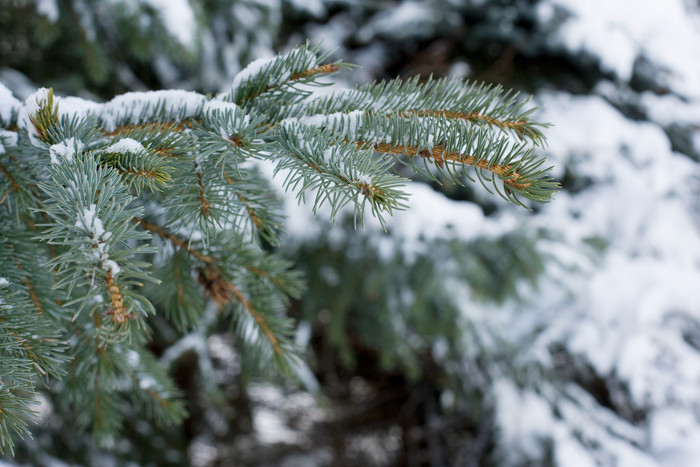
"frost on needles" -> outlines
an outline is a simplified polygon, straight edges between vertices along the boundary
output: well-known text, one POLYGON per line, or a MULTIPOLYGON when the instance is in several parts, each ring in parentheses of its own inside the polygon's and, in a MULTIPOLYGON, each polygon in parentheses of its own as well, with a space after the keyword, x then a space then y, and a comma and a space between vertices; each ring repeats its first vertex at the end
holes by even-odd
POLYGON ((405 207, 404 179, 396 173, 395 165, 402 161, 433 176, 444 175, 454 182, 477 181, 507 200, 523 205, 529 200, 547 203, 556 187, 538 150, 545 144, 543 125, 531 119, 535 108, 504 89, 449 79, 397 80, 316 96, 313 86, 324 86, 326 77, 351 66, 342 62, 326 63, 327 57, 307 45, 270 59, 255 61, 236 77, 230 89, 211 99, 192 91, 129 92, 103 104, 72 97, 58 97, 43 87, 21 103, 0 83, 0 336, 3 345, 0 363, 0 450, 13 451, 12 436, 26 434, 34 397, 48 378, 61 378, 59 409, 80 428, 91 430, 102 443, 114 442, 121 426, 123 403, 135 407, 159 422, 176 423, 185 416, 184 405, 167 369, 146 348, 151 332, 147 315, 161 312, 185 338, 208 324, 201 319, 205 310, 215 308, 218 320, 228 320, 259 365, 293 372, 299 358, 291 337, 294 325, 284 314, 290 297, 300 296, 304 281, 289 263, 274 253, 284 222, 281 201, 260 168, 261 160, 274 164, 276 174, 297 197, 313 196, 313 210, 328 204, 333 219, 349 206, 360 223, 366 210, 383 222, 386 215, 405 207))

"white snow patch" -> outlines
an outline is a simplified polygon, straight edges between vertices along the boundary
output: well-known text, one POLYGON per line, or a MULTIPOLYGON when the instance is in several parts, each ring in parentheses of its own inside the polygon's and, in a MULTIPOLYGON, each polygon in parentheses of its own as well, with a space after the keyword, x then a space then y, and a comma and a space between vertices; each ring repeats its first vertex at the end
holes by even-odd
POLYGON ((195 36, 197 29, 197 24, 194 12, 188 0, 141 0, 144 2, 150 4, 159 15, 164 26, 172 36, 178 40, 181 44, 190 49, 194 49, 195 41, 195 36))
POLYGON ((59 15, 59 10, 55 0, 38 0, 36 4, 36 10, 39 14, 48 18, 52 22, 57 22, 59 15))
POLYGON ((126 358, 127 362, 132 368, 136 368, 140 366, 141 364, 141 360, 140 356, 138 352, 134 350, 128 350, 126 353, 126 358))
POLYGON ((89 41, 93 41, 96 40, 97 34, 93 18, 93 9, 88 6, 84 0, 74 0, 72 6, 72 10, 77 16, 82 32, 89 41))
POLYGON ((148 374, 142 373, 140 374, 139 375, 139 385, 140 389, 144 390, 148 390, 154 387, 158 386, 157 380, 148 374))
POLYGON ((50 156, 52 165, 53 164, 61 163, 63 159, 69 162, 73 161, 73 156, 77 151, 81 151, 84 147, 84 143, 78 139, 71 137, 59 143, 52 145, 49 149, 50 156))
POLYGON ((97 294, 92 297, 90 301, 91 304, 99 304, 104 302, 104 296, 101 294, 97 294))
POLYGON ((75 224, 77 226, 85 229, 92 234, 92 239, 100 239, 105 232, 102 221, 96 214, 96 204, 92 204, 87 208, 83 209, 82 217, 79 217, 75 224))
POLYGON ((6 279, 2 277, 0 277, 0 286, 4 286, 9 284, 9 281, 6 279))
POLYGON ((551 428, 556 422, 553 417, 550 408, 544 399, 529 391, 521 391, 509 380, 503 379, 494 383, 493 394, 497 402, 496 406, 499 432, 506 446, 508 446, 511 459, 521 459, 523 455, 536 458, 541 448, 539 443, 551 436, 551 428))
POLYGON ((693 100, 682 99, 677 96, 671 95, 666 95, 660 96, 648 91, 641 95, 640 100, 641 104, 648 113, 650 118, 654 121, 664 125, 675 123, 687 124, 694 125, 700 122, 700 98, 693 100))
POLYGON ((209 117, 219 114, 231 113, 233 118, 229 118, 225 119, 223 124, 217 124, 220 136, 228 140, 250 124, 250 120, 243 110, 234 103, 216 99, 206 102, 203 108, 203 113, 209 117))
POLYGON ((117 276, 121 270, 120 266, 114 261, 112 260, 106 259, 108 260, 103 260, 101 263, 101 268, 106 271, 111 272, 113 277, 117 276))
POLYGON ((366 185, 372 185, 372 179, 370 175, 366 174, 358 174, 357 179, 358 182, 363 184, 366 185))
POLYGON ((306 12, 315 18, 323 18, 326 14, 326 9, 323 0, 288 0, 291 4, 293 9, 297 11, 302 11, 306 12))
POLYGON ((414 1, 404 1, 374 16, 368 24, 359 30, 357 34, 358 39, 363 42, 368 42, 377 35, 390 35, 395 39, 418 37, 428 37, 432 34, 439 19, 437 12, 430 4, 414 1))
POLYGON ((120 273, 121 268, 117 263, 109 258, 109 246, 106 242, 111 237, 112 233, 105 230, 101 219, 97 216, 95 204, 91 204, 89 208, 84 208, 82 215, 75 223, 76 226, 86 229, 89 233, 89 237, 91 241, 91 253, 100 263, 100 268, 111 273, 114 278, 120 273))
POLYGON ((102 104, 85 99, 71 96, 65 96, 60 99, 60 105, 58 109, 60 116, 66 115, 71 117, 74 116, 81 117, 90 114, 96 115, 102 107, 102 104))
MULTIPOLYGON (((296 50, 285 55, 280 55, 272 57, 262 57, 252 61, 242 70, 235 76, 229 90, 217 96, 217 99, 224 100, 231 100, 235 94, 237 89, 256 75, 266 71, 270 68, 272 63, 279 60, 283 60, 287 57, 293 54, 301 62, 308 66, 310 66, 316 62, 316 57, 314 53, 308 50, 304 50, 304 56, 299 56, 300 50, 296 50)), ((290 71, 285 71, 281 68, 278 68, 276 73, 269 77, 268 85, 278 85, 283 83, 289 79, 290 75, 290 71)))
POLYGON ((5 130, 0 129, 0 154, 5 154, 7 151, 7 147, 17 146, 18 136, 17 132, 5 130))
POLYGON ((0 122, 9 125, 12 114, 18 112, 22 104, 19 100, 14 97, 12 93, 4 84, 0 82, 0 122))
POLYGON ((105 149, 105 152, 113 153, 128 154, 126 153, 138 154, 146 151, 141 143, 131 138, 123 138, 105 149))
POLYGON ((18 140, 18 136, 17 132, 5 130, 0 130, 0 143, 8 147, 12 147, 17 146, 18 140))
POLYGON ((267 58, 259 58, 255 60, 250 63, 242 70, 235 76, 233 82, 231 86, 234 89, 238 88, 242 83, 249 80, 253 76, 259 73, 267 66, 275 60, 275 57, 269 57, 267 58))
POLYGON ((348 112, 336 112, 328 114, 318 114, 301 117, 301 119, 295 118, 286 119, 281 122, 284 124, 295 124, 299 122, 309 126, 331 128, 342 133, 351 138, 356 135, 358 127, 365 117, 365 112, 361 110, 355 110, 348 112))
POLYGON ((202 111, 206 114, 211 114, 217 112, 224 113, 229 111, 234 113, 240 109, 235 103, 229 102, 224 101, 219 99, 213 99, 207 101, 204 105, 202 111))
POLYGON ((700 70, 697 66, 697 61, 689 58, 695 57, 700 46, 700 30, 692 23, 698 19, 698 9, 681 0, 646 0, 641 6, 637 0, 593 0, 584 2, 575 0, 551 0, 539 3, 540 21, 547 22, 552 18, 553 7, 560 7, 573 14, 558 31, 559 39, 564 47, 574 53, 584 51, 598 57, 603 67, 613 72, 624 81, 629 81, 632 77, 635 60, 642 55, 667 74, 668 85, 681 94, 689 96, 700 96, 700 70))
POLYGON ((156 116, 161 120, 169 121, 190 118, 200 112, 206 100, 205 97, 195 92, 179 90, 163 90, 161 91, 133 92, 126 93, 116 97, 104 105, 99 114, 104 123, 105 130, 112 131, 119 125, 136 124, 151 120, 156 116))
POLYGON ((698 459, 700 459, 700 433, 697 429, 697 421, 693 413, 687 410, 668 408, 654 412, 649 422, 652 444, 651 448, 659 461, 659 465, 679 467, 696 467, 698 459))

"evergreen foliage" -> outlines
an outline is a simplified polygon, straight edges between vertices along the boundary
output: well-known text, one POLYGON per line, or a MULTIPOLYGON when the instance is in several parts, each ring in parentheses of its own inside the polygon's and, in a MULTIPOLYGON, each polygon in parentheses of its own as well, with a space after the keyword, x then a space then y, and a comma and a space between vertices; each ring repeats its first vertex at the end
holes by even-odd
POLYGON ((279 202, 264 169, 270 165, 298 197, 314 196, 314 209, 328 204, 332 219, 348 205, 360 221, 368 208, 377 219, 405 207, 404 179, 393 169, 398 158, 430 174, 445 173, 459 183, 472 174, 507 199, 523 205, 529 200, 547 202, 555 188, 536 149, 544 144, 543 125, 531 119, 533 108, 502 89, 443 79, 380 83, 318 97, 312 91, 327 76, 349 66, 343 62, 323 63, 328 59, 308 44, 270 59, 254 61, 235 78, 230 89, 212 98, 192 92, 168 91, 123 94, 104 104, 54 95, 52 90, 41 89, 22 103, 11 97, 0 102, 0 278, 2 354, 0 431, 2 451, 12 451, 12 437, 25 432, 33 398, 47 377, 60 378, 60 407, 79 428, 89 428, 102 443, 113 444, 121 426, 124 403, 160 422, 177 423, 186 415, 179 391, 148 348, 151 331, 148 316, 162 313, 185 339, 203 325, 203 311, 214 305, 219 320, 229 321, 248 352, 266 369, 272 362, 288 373, 299 367, 299 355, 292 340, 293 322, 284 314, 291 298, 298 298, 305 287, 302 276, 275 252, 284 226, 279 202))
POLYGON ((63 92, 88 92, 105 97, 131 90, 170 88, 196 88, 209 92, 218 90, 222 83, 230 80, 247 63, 260 56, 272 53, 280 22, 281 1, 233 0, 173 0, 165 3, 157 0, 81 0, 55 1, 30 0, 24 1, 2 0, 0 11, 0 65, 11 67, 63 92))

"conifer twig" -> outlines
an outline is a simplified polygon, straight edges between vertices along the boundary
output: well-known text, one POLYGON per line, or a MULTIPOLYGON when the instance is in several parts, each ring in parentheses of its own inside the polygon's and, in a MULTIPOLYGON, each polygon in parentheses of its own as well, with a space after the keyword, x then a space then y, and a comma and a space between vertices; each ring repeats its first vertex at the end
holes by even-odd
MULTIPOLYGON (((395 115, 398 117, 408 117, 412 116, 427 117, 443 117, 453 119, 475 122, 481 122, 498 127, 505 130, 511 130, 520 135, 534 138, 538 136, 537 132, 532 130, 528 125, 534 123, 530 120, 521 118, 515 120, 499 119, 480 112, 471 112, 467 113, 455 111, 443 110, 412 109, 395 115)), ((389 119, 393 115, 387 115, 389 119)))
POLYGON ((517 189, 524 189, 530 186, 531 182, 526 179, 519 183, 516 181, 521 179, 522 175, 514 170, 514 165, 491 164, 488 160, 469 155, 465 155, 455 151, 449 151, 438 145, 429 150, 425 149, 420 149, 414 146, 394 145, 382 142, 373 144, 363 141, 357 141, 358 148, 364 148, 373 147, 377 152, 401 155, 405 155, 411 157, 418 156, 432 158, 438 166, 442 167, 445 161, 449 161, 471 166, 488 171, 502 178, 505 184, 517 189))
POLYGON ((152 133, 180 132, 193 127, 197 120, 195 119, 184 119, 186 120, 173 121, 136 123, 119 125, 112 131, 102 130, 102 135, 109 137, 114 137, 132 133, 132 131, 141 130, 152 133))
POLYGON ((330 74, 337 71, 341 68, 335 64, 326 64, 292 74, 287 80, 286 82, 267 86, 264 89, 260 90, 256 93, 245 96, 244 102, 248 102, 262 95, 283 87, 300 80, 321 74, 330 74))
POLYGON ((192 247, 188 242, 169 232, 157 225, 136 217, 131 220, 149 231, 156 234, 161 237, 170 241, 174 245, 182 249, 202 262, 206 264, 213 264, 214 260, 212 257, 205 254, 192 247))
POLYGON ((10 191, 18 191, 21 187, 17 181, 3 164, 0 164, 0 172, 2 172, 4 176, 8 179, 10 183, 10 187, 0 200, 1 205, 9 195, 10 191))
POLYGON ((276 356, 280 356, 283 354, 283 350, 279 341, 270 328, 266 320, 258 313, 244 294, 236 287, 231 283, 227 281, 226 285, 246 311, 251 315, 256 322, 271 345, 276 356))

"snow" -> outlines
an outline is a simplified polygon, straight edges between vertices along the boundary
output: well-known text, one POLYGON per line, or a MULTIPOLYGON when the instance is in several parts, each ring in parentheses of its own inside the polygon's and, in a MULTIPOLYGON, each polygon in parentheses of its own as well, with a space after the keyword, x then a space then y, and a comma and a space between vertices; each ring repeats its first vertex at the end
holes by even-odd
POLYGON ((62 163, 62 158, 69 162, 73 161, 73 156, 77 151, 81 151, 84 147, 84 143, 76 138, 72 137, 53 145, 49 148, 49 152, 52 164, 62 163))
POLYGON ((674 123, 691 124, 695 124, 700 121, 700 99, 691 100, 683 99, 672 94, 660 96, 648 91, 641 95, 640 101, 642 106, 652 120, 661 124, 666 125, 674 123))
POLYGON ((197 23, 194 12, 188 0, 140 0, 151 6, 159 15, 164 26, 171 35, 181 44, 189 49, 194 50, 195 46, 195 34, 197 30, 197 23))
POLYGON ((503 379, 494 383, 494 396, 497 401, 497 414, 498 424, 502 429, 501 435, 507 444, 519 451, 509 453, 516 459, 523 455, 537 457, 539 440, 546 439, 549 430, 554 421, 550 409, 543 399, 530 392, 522 392, 509 380, 503 379))
POLYGON ((213 119, 214 124, 217 128, 222 138, 229 140, 232 136, 237 134, 250 125, 250 119, 245 112, 234 103, 216 99, 205 102, 206 103, 203 107, 203 114, 208 117, 213 119), (222 120, 218 120, 219 117, 230 113, 231 118, 228 117, 222 120))
MULTIPOLYGON (((517 464, 543 453, 542 440, 553 440, 553 455, 560 465, 695 466, 700 458, 700 422, 697 418, 700 354, 687 337, 700 322, 700 309, 695 291, 700 281, 699 162, 674 150, 666 130, 673 125, 696 128, 692 141, 700 148, 700 62, 696 59, 700 44, 699 11, 690 2, 651 0, 642 4, 631 0, 580 2, 565 0, 543 0, 538 6, 542 24, 558 20, 557 9, 564 8, 573 14, 551 36, 552 43, 574 54, 588 53, 616 78, 599 82, 591 96, 542 90, 535 98, 545 108, 534 117, 550 123, 546 152, 558 178, 569 172, 583 183, 577 191, 557 193, 552 202, 533 213, 501 207, 496 215, 486 216, 478 206, 449 199, 425 185, 408 184, 409 208, 387 220, 388 236, 369 218, 364 232, 386 259, 398 252, 410 257, 426 252, 432 240, 454 238, 464 242, 483 236, 494 238, 517 229, 546 232, 537 249, 548 259, 537 289, 523 288, 524 303, 474 307, 465 284, 455 286, 455 302, 464 304, 463 317, 481 331, 480 338, 489 343, 489 333, 496 335, 486 351, 500 352, 504 342, 518 351, 505 370, 494 362, 495 373, 513 368, 520 374, 534 373, 532 381, 519 388, 506 375, 496 380, 493 390, 503 448, 517 464), (550 349, 558 344, 606 383, 617 408, 638 408, 648 419, 631 422, 595 401, 588 391, 571 383, 568 375, 552 376, 563 387, 548 384, 535 368, 551 368, 556 357, 550 349), (650 61, 660 74, 655 78, 671 92, 663 94, 647 91, 635 94, 628 86, 640 57, 650 61), (636 121, 627 117, 612 104, 618 95, 630 96, 644 115, 636 121)), ((285 199, 289 234, 298 241, 311 241, 321 233, 331 239, 345 236, 341 228, 322 229, 328 210, 319 210, 320 221, 314 222, 310 205, 299 206, 292 197, 285 199)), ((302 118, 304 125, 335 125, 341 116, 313 116, 302 118)), ((381 60, 381 52, 371 58, 381 60)))
POLYGON ((697 429, 694 414, 686 410, 669 408, 655 412, 650 422, 650 431, 653 442, 652 447, 662 465, 671 465, 681 467, 693 467, 697 465, 697 450, 692 447, 700 446, 700 434, 697 429))
POLYGON ((158 386, 158 384, 156 380, 151 376, 147 374, 140 374, 139 377, 139 388, 143 390, 148 390, 158 386))
POLYGON ((11 118, 14 113, 18 112, 21 105, 21 102, 14 97, 12 93, 4 84, 0 82, 0 122, 6 125, 10 123, 11 118))
POLYGON ((366 185, 372 185, 372 177, 366 174, 358 174, 357 179, 358 182, 363 184, 366 185))
POLYGON ((293 9, 297 11, 303 11, 316 18, 322 18, 326 13, 326 8, 323 0, 288 0, 291 4, 293 9))
POLYGON ((5 286, 9 284, 9 281, 6 279, 2 277, 0 277, 0 286, 5 286))
POLYGON ((296 55, 296 60, 305 67, 310 67, 317 62, 315 54, 308 49, 300 50, 298 49, 288 54, 282 54, 272 57, 261 57, 256 59, 251 62, 235 76, 229 90, 218 95, 216 99, 223 100, 231 100, 239 87, 243 85, 256 75, 275 69, 275 72, 268 76, 268 85, 272 86, 281 84, 286 82, 292 73, 283 67, 275 66, 276 63, 281 63, 292 54, 296 55))
POLYGON ((39 0, 36 4, 36 9, 39 14, 48 18, 52 22, 57 22, 59 15, 59 10, 55 0, 39 0))
MULTIPOLYGON (((309 39, 312 43, 319 44, 324 50, 331 51, 340 49, 353 31, 354 25, 351 19, 345 15, 336 15, 322 23, 311 23, 306 26, 306 31, 309 39)), ((294 0, 299 3, 304 0, 294 0)))
POLYGON ((123 138, 106 148, 105 152, 112 153, 129 154, 127 153, 137 154, 145 152, 145 149, 141 143, 131 138, 123 138))
MULTIPOLYGON (((195 92, 178 90, 164 90, 162 91, 131 92, 120 95, 106 103, 102 104, 76 97, 61 97, 54 95, 54 105, 57 106, 59 119, 65 116, 79 118, 91 115, 99 117, 107 131, 114 131, 118 125, 138 124, 147 121, 179 121, 197 116, 208 101, 204 96, 195 92)), ((29 117, 34 115, 39 109, 39 102, 47 99, 49 89, 41 88, 33 93, 22 103, 16 100, 5 86, 0 83, 0 119, 8 123, 12 114, 17 113, 18 126, 28 131, 33 145, 44 148, 44 144, 39 140, 38 135, 29 117)), ((208 104, 208 109, 227 107, 222 104, 208 104)))
POLYGON ((59 116, 79 117, 83 117, 91 114, 94 115, 98 113, 101 107, 101 104, 89 100, 71 96, 60 97, 60 104, 58 109, 59 113, 59 116))
POLYGON ((84 208, 82 215, 75 223, 76 226, 86 229, 90 233, 93 239, 100 239, 105 232, 102 221, 96 214, 96 204, 91 204, 88 208, 84 208))
POLYGON ((114 261, 112 260, 106 259, 108 260, 103 260, 101 264, 101 268, 106 271, 111 272, 113 277, 117 276, 121 270, 120 266, 114 261))
MULTIPOLYGON (((547 251, 568 268, 563 275, 558 266, 549 266, 547 274, 548 292, 536 294, 538 322, 549 322, 541 344, 564 342, 568 351, 586 360, 600 376, 618 378, 628 386, 630 401, 652 414, 680 406, 689 410, 697 404, 697 387, 700 382, 700 359, 697 352, 684 340, 677 316, 695 320, 700 319, 700 310, 693 292, 700 278, 700 234, 692 206, 697 165, 686 156, 672 152, 670 142, 658 121, 639 122, 628 120, 603 98, 596 96, 573 96, 563 93, 543 93, 537 98, 545 107, 538 117, 555 124, 547 132, 551 160, 560 175, 567 166, 579 177, 588 178, 593 184, 577 194, 561 193, 530 222, 556 233, 562 244, 555 249, 543 244, 547 251), (602 238, 607 246, 600 261, 574 251, 584 247, 586 238, 602 238)), ((700 452, 679 438, 670 436, 667 446, 655 453, 656 459, 643 461, 648 465, 667 465, 664 459, 696 459, 700 452)), ((673 122, 672 97, 653 97, 646 95, 641 98, 665 126, 673 122)), ((619 446, 610 444, 608 454, 617 456, 619 465, 645 465, 633 460, 641 453, 624 443, 619 446)), ((557 438, 557 456, 580 447, 557 438)), ((663 418, 668 427, 658 429, 658 433, 675 429, 670 418, 663 418)), ((540 359, 543 353, 532 347, 532 359, 540 359)), ((675 117, 681 121, 688 118, 688 112, 681 111, 675 117)), ((679 107, 689 109, 698 104, 689 101, 679 107)), ((700 433, 697 422, 688 433, 700 433)))
POLYGON ((221 113, 230 112, 234 113, 239 110, 239 107, 234 103, 221 100, 217 99, 213 99, 207 101, 204 105, 202 110, 204 114, 212 114, 217 112, 221 113))
POLYGON ((176 121, 193 117, 199 113, 206 101, 205 97, 195 92, 179 90, 164 90, 160 91, 131 92, 120 95, 103 105, 99 113, 104 123, 105 129, 112 132, 118 125, 137 124, 152 118, 155 113, 159 121, 176 121))
POLYGON ((0 130, 0 143, 8 147, 17 146, 18 140, 18 136, 17 132, 4 130, 0 130))
POLYGON ((133 368, 138 368, 141 364, 141 358, 138 352, 134 350, 128 350, 126 353, 126 359, 128 364, 133 368))
POLYGON ((94 41, 97 37, 95 26, 91 12, 91 9, 85 4, 85 0, 74 0, 72 11, 77 17, 80 25, 81 31, 89 41, 94 41))
POLYGON ((295 124, 299 121, 305 125, 319 127, 327 127, 341 132, 351 138, 356 134, 358 125, 365 117, 365 112, 361 110, 355 110, 348 112, 336 112, 328 114, 319 114, 301 117, 301 119, 293 118, 283 120, 280 124, 295 124))
POLYGON ((271 57, 267 58, 259 58, 255 60, 250 63, 242 70, 235 76, 231 87, 234 89, 238 88, 241 84, 249 80, 253 76, 261 72, 263 69, 274 61, 275 57, 271 57))
MULTIPOLYGON (((410 258, 428 251, 431 241, 456 238, 464 242, 485 236, 493 238, 519 229, 545 232, 537 248, 549 259, 537 290, 526 289, 526 305, 472 306, 468 286, 454 287, 464 318, 498 335, 496 340, 518 348, 518 356, 507 363, 526 374, 531 367, 552 364, 551 344, 563 345, 568 353, 586 363, 604 382, 619 381, 623 402, 644 409, 646 418, 633 424, 600 405, 576 384, 547 385, 544 377, 517 387, 507 375, 498 375, 492 388, 500 438, 515 461, 541 453, 543 439, 554 440, 553 455, 562 465, 695 466, 700 455, 700 424, 695 416, 699 402, 700 355, 684 336, 700 318, 695 291, 700 280, 700 224, 698 220, 698 162, 673 150, 666 129, 673 125, 697 126, 700 121, 700 37, 697 8, 682 0, 614 1, 541 0, 538 7, 540 24, 559 21, 558 8, 572 13, 550 36, 553 45, 574 54, 589 54, 616 79, 598 83, 593 95, 585 96, 552 91, 542 92, 536 98, 545 107, 536 118, 555 124, 546 130, 549 156, 557 178, 566 171, 587 182, 579 191, 558 193, 553 201, 535 214, 502 206, 497 214, 488 216, 475 204, 451 200, 426 185, 409 184, 409 209, 388 220, 388 236, 377 222, 368 220, 366 229, 385 258, 399 252, 410 258), (659 74, 658 80, 671 91, 662 95, 648 90, 636 96, 644 117, 633 122, 611 104, 612 96, 628 85, 640 57, 650 61, 659 74), (596 252, 588 243, 592 238, 601 241, 602 251, 596 252), (582 439, 595 441, 584 447, 582 439)), ((181 90, 125 94, 103 105, 80 99, 55 97, 60 113, 96 114, 111 128, 124 123, 137 123, 165 101, 164 119, 241 110, 233 104, 181 90)), ((362 31, 367 37, 390 32, 410 33, 418 27, 430 27, 436 13, 424 4, 410 0, 380 14, 362 31)), ((184 45, 192 44, 196 23, 185 0, 173 2, 150 0, 171 32, 184 45)), ((312 238, 325 228, 328 211, 320 210, 321 223, 314 221, 310 205, 299 206, 293 196, 285 199, 289 233, 295 240, 312 238)), ((42 88, 21 103, 0 83, 0 119, 6 125, 15 113, 20 127, 33 131, 28 119, 47 90, 42 88)), ((108 257, 108 235, 92 204, 75 224, 91 233, 102 268, 119 274, 119 265, 108 257)), ((298 441, 273 411, 257 411, 255 423, 266 430, 267 441, 298 441)), ((309 126, 353 125, 364 113, 307 116, 300 121, 309 126)), ((162 362, 172 362, 176 353, 192 347, 203 360, 206 350, 202 334, 191 334, 169 349, 162 362)), ((253 61, 233 79, 234 90, 273 61, 270 57, 253 61)), ((48 149, 52 160, 69 159, 82 142, 66 140, 48 149)), ((126 138, 107 148, 116 152, 136 152, 144 149, 137 141, 126 138)), ((370 67, 384 58, 382 44, 372 44, 364 61, 370 67)), ((0 133, 3 148, 17 143, 17 133, 0 133)), ((406 102, 375 102, 376 107, 399 107, 406 102)), ((338 152, 326 151, 323 160, 332 164, 338 152)), ((439 340, 432 349, 438 358, 443 352, 439 340)), ((343 235, 340 229, 331 229, 330 239, 343 235)), ((329 280, 336 271, 322 270, 321 274, 329 280)), ((358 174, 357 181, 371 183, 366 175, 358 174)), ((260 161, 263 170, 270 174, 273 168, 260 161)), ((696 147, 700 147, 700 133, 694 133, 696 147)), ((285 395, 276 393, 270 399, 283 400, 285 395)), ((307 341, 302 327, 297 338, 307 341)))
POLYGON ((369 23, 358 31, 357 36, 361 42, 370 42, 376 35, 390 35, 395 39, 419 37, 430 37, 439 18, 435 8, 426 2, 410 1, 404 1, 375 16, 369 23))
POLYGON ((89 234, 88 236, 91 242, 90 254, 94 256, 100 263, 100 268, 105 271, 111 272, 113 277, 117 276, 121 270, 120 266, 113 260, 109 259, 109 252, 110 246, 107 242, 112 236, 111 232, 105 231, 102 220, 97 216, 95 204, 91 204, 88 208, 84 208, 82 214, 75 223, 76 226, 85 229, 89 234))
POLYGON ((558 37, 562 46, 573 53, 586 52, 598 58, 602 66, 624 81, 629 81, 633 75, 635 60, 639 57, 647 58, 666 74, 667 84, 680 94, 690 97, 700 97, 700 73, 695 60, 688 58, 696 56, 700 41, 700 30, 694 23, 699 10, 683 0, 646 0, 642 7, 637 0, 595 0, 584 2, 573 0, 547 0, 539 4, 541 22, 549 22, 552 18, 554 9, 560 8, 572 14, 559 30, 558 37))

